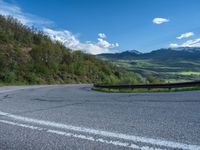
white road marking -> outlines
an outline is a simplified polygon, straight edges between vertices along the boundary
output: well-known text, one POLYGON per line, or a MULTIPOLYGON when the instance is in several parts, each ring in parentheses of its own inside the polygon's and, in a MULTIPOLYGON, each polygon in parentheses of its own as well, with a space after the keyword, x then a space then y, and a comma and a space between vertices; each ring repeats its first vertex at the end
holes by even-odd
POLYGON ((139 142, 149 144, 158 146, 162 146, 176 149, 193 150, 200 150, 200 146, 199 145, 195 145, 180 143, 171 141, 156 139, 143 137, 118 133, 106 131, 93 129, 82 127, 75 126, 64 124, 53 122, 35 119, 20 116, 7 113, 0 111, 0 115, 3 116, 7 116, 5 117, 11 118, 16 120, 21 121, 28 123, 33 123, 46 126, 57 128, 70 130, 78 132, 86 133, 96 135, 113 138, 121 139, 135 142, 139 142))
POLYGON ((129 148, 135 149, 148 150, 164 150, 159 148, 154 148, 147 146, 138 146, 138 145, 125 142, 121 142, 116 140, 115 141, 102 139, 103 138, 95 138, 91 136, 87 136, 79 134, 75 134, 73 133, 67 132, 56 130, 54 130, 43 128, 30 125, 29 125, 18 123, 13 122, 4 120, 0 120, 1 123, 17 126, 31 129, 35 130, 44 131, 48 133, 51 133, 64 136, 69 137, 77 138, 91 141, 96 142, 100 142, 106 144, 112 144, 112 145, 124 147, 129 148))

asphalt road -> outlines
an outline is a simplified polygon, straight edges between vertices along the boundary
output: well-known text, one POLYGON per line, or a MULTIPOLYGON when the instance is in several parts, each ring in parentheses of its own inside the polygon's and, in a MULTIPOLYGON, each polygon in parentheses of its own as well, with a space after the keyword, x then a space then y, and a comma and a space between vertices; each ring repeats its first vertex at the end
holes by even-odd
POLYGON ((44 149, 51 150, 83 150, 97 150, 112 149, 116 150, 133 149, 149 150, 176 149, 200 150, 200 91, 179 92, 165 93, 103 93, 90 90, 91 85, 55 85, 52 86, 8 87, 0 87, 0 150, 26 150, 33 149, 40 150, 44 149))

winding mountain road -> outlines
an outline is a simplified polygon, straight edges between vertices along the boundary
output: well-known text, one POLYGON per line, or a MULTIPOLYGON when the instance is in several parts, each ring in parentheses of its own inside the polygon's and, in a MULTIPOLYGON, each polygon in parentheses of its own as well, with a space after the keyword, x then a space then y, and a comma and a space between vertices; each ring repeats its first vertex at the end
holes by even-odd
POLYGON ((40 149, 57 150, 83 150, 100 150, 104 149, 115 150, 134 149, 149 150, 166 150, 171 149, 200 150, 200 91, 177 92, 165 93, 104 93, 91 90, 91 85, 84 84, 72 85, 34 86, 30 86, 0 87, 0 150, 36 150, 40 149))

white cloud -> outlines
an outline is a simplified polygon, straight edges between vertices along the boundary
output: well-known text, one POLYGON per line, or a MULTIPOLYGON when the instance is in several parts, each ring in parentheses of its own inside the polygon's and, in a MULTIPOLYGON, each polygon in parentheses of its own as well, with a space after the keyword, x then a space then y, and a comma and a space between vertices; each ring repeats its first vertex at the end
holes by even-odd
POLYGON ((99 38, 98 39, 98 43, 97 44, 98 46, 110 49, 120 46, 119 45, 118 43, 113 43, 115 44, 110 43, 107 41, 103 39, 99 38))
POLYGON ((169 46, 173 48, 179 47, 179 45, 175 43, 171 43, 169 46))
POLYGON ((169 19, 163 18, 154 18, 152 22, 155 24, 160 24, 165 23, 171 21, 169 19))
POLYGON ((185 42, 180 44, 174 43, 170 44, 170 47, 200 47, 200 38, 196 38, 198 39, 189 40, 185 42))
POLYGON ((61 42, 62 43, 65 45, 66 45, 70 48, 75 49, 77 46, 78 45, 80 44, 79 40, 73 35, 72 34, 72 33, 67 30, 62 31, 58 31, 47 28, 45 28, 44 27, 43 32, 49 36, 52 40, 61 42))
POLYGON ((106 37, 107 36, 103 33, 100 33, 98 34, 99 38, 105 39, 106 37))
POLYGON ((62 30, 58 31, 47 28, 44 28, 43 30, 45 34, 46 34, 54 41, 58 41, 65 45, 65 46, 74 50, 81 50, 87 53, 95 54, 106 53, 111 52, 111 48, 112 49, 120 46, 119 45, 118 43, 110 43, 104 39, 106 36, 104 33, 104 38, 100 38, 100 37, 98 34, 99 37, 97 42, 93 42, 89 41, 85 42, 80 42, 78 38, 69 31, 67 30, 62 30))
POLYGON ((0 14, 3 15, 8 16, 12 16, 20 21, 22 24, 30 26, 35 25, 48 25, 54 23, 50 21, 49 20, 40 18, 36 16, 32 15, 28 13, 23 12, 21 8, 14 4, 9 3, 5 2, 2 0, 0 0, 0 14))
POLYGON ((176 38, 179 39, 187 38, 195 35, 194 34, 193 32, 192 32, 189 32, 182 34, 176 38))

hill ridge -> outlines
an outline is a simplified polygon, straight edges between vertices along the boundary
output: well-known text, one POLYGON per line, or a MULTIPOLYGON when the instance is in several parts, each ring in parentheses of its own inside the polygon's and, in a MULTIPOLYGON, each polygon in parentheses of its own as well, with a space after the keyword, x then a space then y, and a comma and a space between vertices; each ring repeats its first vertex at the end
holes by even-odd
POLYGON ((53 41, 47 36, 44 33, 33 28, 32 29, 22 24, 17 20, 9 16, 5 17, 5 16, 0 15, 0 83, 7 84, 42 84, 65 83, 100 83, 104 82, 106 83, 123 82, 127 77, 136 82, 140 81, 138 76, 129 74, 125 71, 111 64, 95 58, 95 56, 84 53, 80 51, 73 51, 68 48, 64 47, 61 43, 53 41))

